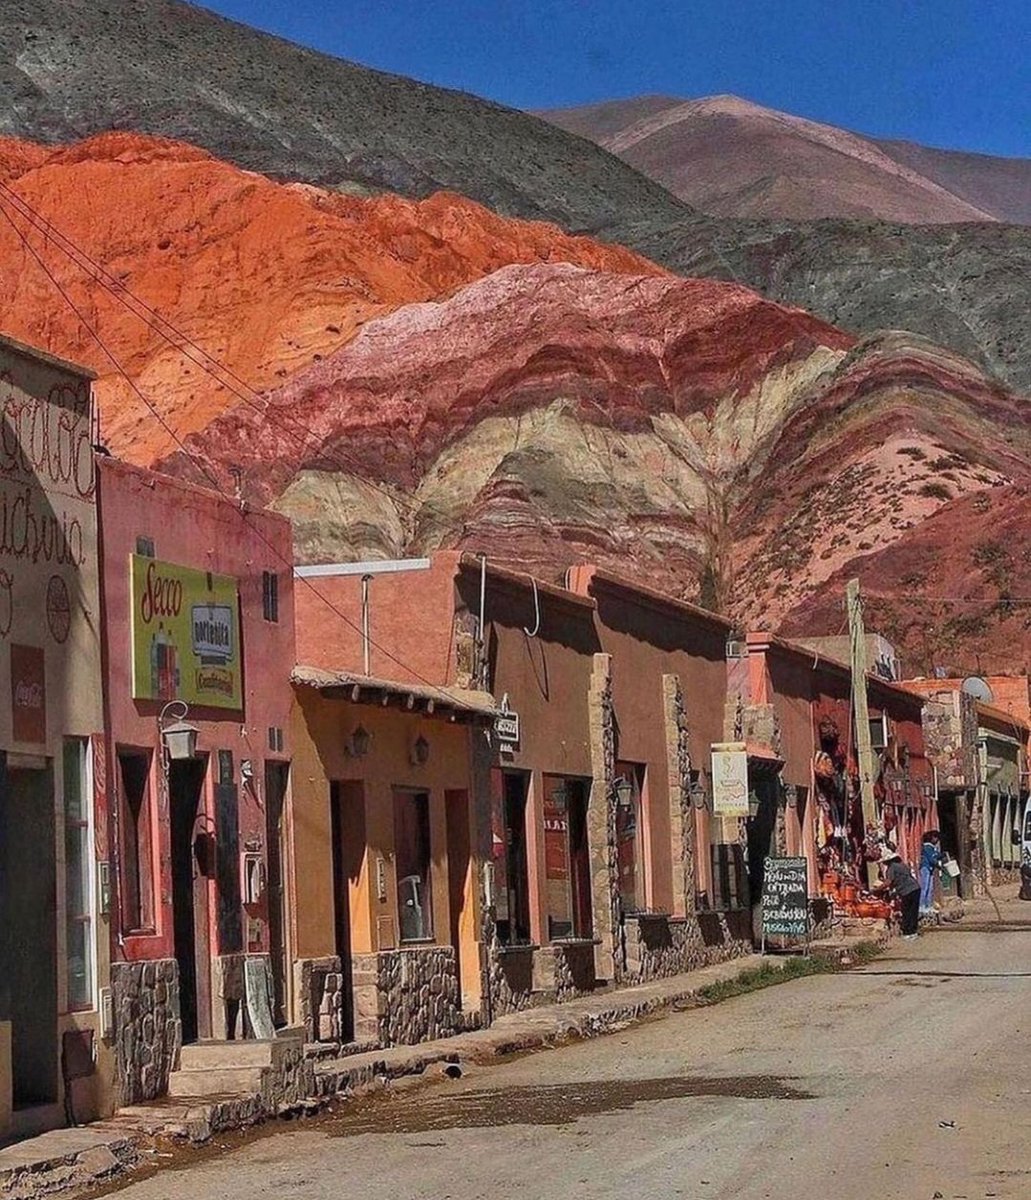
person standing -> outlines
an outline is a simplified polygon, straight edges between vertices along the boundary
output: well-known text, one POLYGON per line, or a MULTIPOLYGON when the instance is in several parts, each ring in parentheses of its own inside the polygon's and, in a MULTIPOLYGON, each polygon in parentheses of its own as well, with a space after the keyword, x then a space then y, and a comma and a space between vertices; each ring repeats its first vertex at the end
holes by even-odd
POLYGON ((921 854, 920 869, 920 901, 919 910, 921 915, 932 915, 934 908, 934 890, 935 876, 942 860, 939 831, 930 829, 924 834, 921 854))
POLYGON ((902 861, 896 851, 887 848, 881 859, 885 888, 889 890, 899 899, 901 907, 901 931, 904 940, 914 940, 918 935, 919 911, 921 891, 920 885, 907 864, 902 861))

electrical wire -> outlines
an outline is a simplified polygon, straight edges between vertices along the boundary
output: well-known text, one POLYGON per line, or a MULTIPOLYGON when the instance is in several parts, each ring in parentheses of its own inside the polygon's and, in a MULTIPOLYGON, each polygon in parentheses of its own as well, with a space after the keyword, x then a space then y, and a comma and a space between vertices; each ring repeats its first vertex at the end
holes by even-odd
MULTIPOLYGON (((271 397, 259 392, 228 366, 202 347, 119 280, 27 201, 0 180, 0 198, 7 198, 19 215, 57 246, 71 261, 149 328, 258 415, 270 421, 271 397)), ((393 503, 404 505, 415 515, 428 511, 450 521, 453 515, 425 501, 418 501, 390 490, 382 484, 362 475, 358 460, 349 460, 339 445, 335 450, 342 462, 360 478, 362 483, 379 491, 393 503)), ((288 414, 281 411, 276 413, 279 428, 293 438, 303 458, 309 448, 310 430, 296 424, 292 428, 286 422, 288 414)))
MULTIPOLYGON (((10 225, 51 283, 74 314, 133 392, 149 411, 168 436, 209 480, 216 492, 222 490, 217 479, 200 460, 194 456, 127 372, 122 364, 107 345, 11 217, 1 201, 0 213, 10 225)), ((448 702, 452 703, 454 699, 445 689, 427 679, 410 665, 370 638, 369 643, 396 665, 401 667, 448 702)), ((294 565, 262 531, 247 521, 248 513, 244 508, 235 507, 244 524, 293 575, 294 565)), ((339 618, 355 632, 362 636, 362 629, 344 613, 304 575, 299 580, 339 618)))

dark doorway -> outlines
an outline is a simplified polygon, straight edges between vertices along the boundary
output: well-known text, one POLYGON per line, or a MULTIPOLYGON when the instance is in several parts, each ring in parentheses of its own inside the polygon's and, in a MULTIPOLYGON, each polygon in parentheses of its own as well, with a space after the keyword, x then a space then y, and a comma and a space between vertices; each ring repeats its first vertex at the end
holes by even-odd
POLYGON ((754 775, 750 772, 749 781, 751 790, 758 800, 757 810, 747 819, 747 864, 749 900, 753 915, 753 931, 757 940, 761 937, 761 902, 766 860, 775 850, 780 791, 779 779, 771 774, 754 775))
POLYGON ((4 834, 0 849, 4 861, 0 881, 0 917, 6 929, 9 952, 4 962, 2 992, 11 1023, 13 1105, 18 1109, 57 1101, 58 1045, 57 1033, 56 896, 54 798, 52 770, 13 769, 8 765, 5 776, 0 776, 0 829, 4 834))
POLYGON ((288 961, 286 939, 287 927, 285 841, 283 833, 283 822, 289 771, 289 764, 269 761, 265 765, 266 834, 268 885, 268 907, 271 965, 273 988, 273 1021, 278 1028, 286 1025, 286 1001, 288 961))
POLYGON ((587 816, 589 799, 590 785, 581 780, 571 780, 567 785, 569 789, 568 810, 568 824, 571 882, 574 916, 574 934, 585 939, 593 936, 593 915, 587 816))
POLYGON ((495 861, 496 878, 495 891, 497 934, 500 941, 506 944, 524 944, 530 942, 530 911, 526 825, 528 775, 516 772, 501 772, 501 780, 499 845, 495 861))
POLYGON ((449 790, 445 792, 446 814, 450 941, 455 953, 456 971, 460 983, 464 983, 463 972, 462 932, 471 854, 468 793, 463 790, 449 790))
POLYGON ((179 971, 180 1008, 183 1043, 189 1043, 211 1035, 208 909, 208 881, 214 874, 214 840, 204 820, 203 787, 207 763, 203 758, 171 762, 168 768, 172 866, 174 949, 179 971))
POLYGON ((365 852, 365 814, 364 789, 361 781, 334 781, 331 785, 331 807, 336 954, 340 957, 343 990, 341 1019, 342 1023, 341 1038, 346 1041, 353 1040, 355 1022, 351 938, 351 889, 359 883, 365 852))

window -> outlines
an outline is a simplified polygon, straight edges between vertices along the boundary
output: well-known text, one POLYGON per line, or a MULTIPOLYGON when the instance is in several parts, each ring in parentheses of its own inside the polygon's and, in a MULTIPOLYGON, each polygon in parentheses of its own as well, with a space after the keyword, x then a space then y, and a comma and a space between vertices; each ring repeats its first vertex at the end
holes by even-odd
POLYGON ((431 852, 428 793, 394 790, 394 828, 395 858, 400 934, 401 942, 432 940, 432 914, 430 870, 431 852))
POLYGON ((880 753, 888 746, 887 719, 883 715, 869 718, 870 739, 872 748, 875 753, 880 753))
POLYGON ((495 770, 492 774, 492 821, 494 870, 495 915, 498 939, 504 944, 527 944, 530 940, 530 913, 526 837, 526 816, 528 776, 520 772, 495 770))
POLYGON ((150 792, 150 759, 146 753, 118 752, 121 789, 120 813, 124 872, 122 883, 123 918, 126 929, 132 931, 149 930, 154 928, 152 850, 152 822, 150 792))
POLYGON ((136 539, 136 555, 143 557, 155 558, 155 546, 153 538, 146 535, 138 535, 136 539))
POLYGON ((545 866, 549 939, 592 936, 592 913, 587 835, 587 806, 588 786, 583 780, 554 776, 543 776, 543 816, 544 822, 545 866))
POLYGON ((88 761, 89 743, 86 739, 65 739, 63 747, 63 791, 65 826, 65 895, 68 1008, 74 1010, 92 1009, 93 1005, 94 982, 93 941, 94 874, 88 761))
POLYGON ((263 571, 262 575, 263 593, 263 612, 264 620, 271 623, 278 623, 278 577, 274 572, 263 571))

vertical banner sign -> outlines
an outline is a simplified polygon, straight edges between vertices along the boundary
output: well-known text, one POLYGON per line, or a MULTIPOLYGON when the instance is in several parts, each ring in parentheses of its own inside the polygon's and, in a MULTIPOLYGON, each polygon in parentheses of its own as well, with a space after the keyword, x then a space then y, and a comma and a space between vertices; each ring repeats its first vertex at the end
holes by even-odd
POLYGON ((178 699, 193 705, 239 710, 242 706, 242 667, 240 651, 238 586, 235 579, 163 562, 149 557, 134 555, 130 557, 132 620, 133 698, 160 701, 178 699))
POLYGON ((807 861, 804 857, 777 858, 770 856, 765 863, 762 899, 762 932, 764 941, 768 937, 806 939, 809 933, 809 918, 807 861))
POLYGON ((716 743, 712 745, 711 760, 713 791, 713 815, 724 817, 747 817, 749 813, 749 800, 747 751, 744 743, 716 743))

